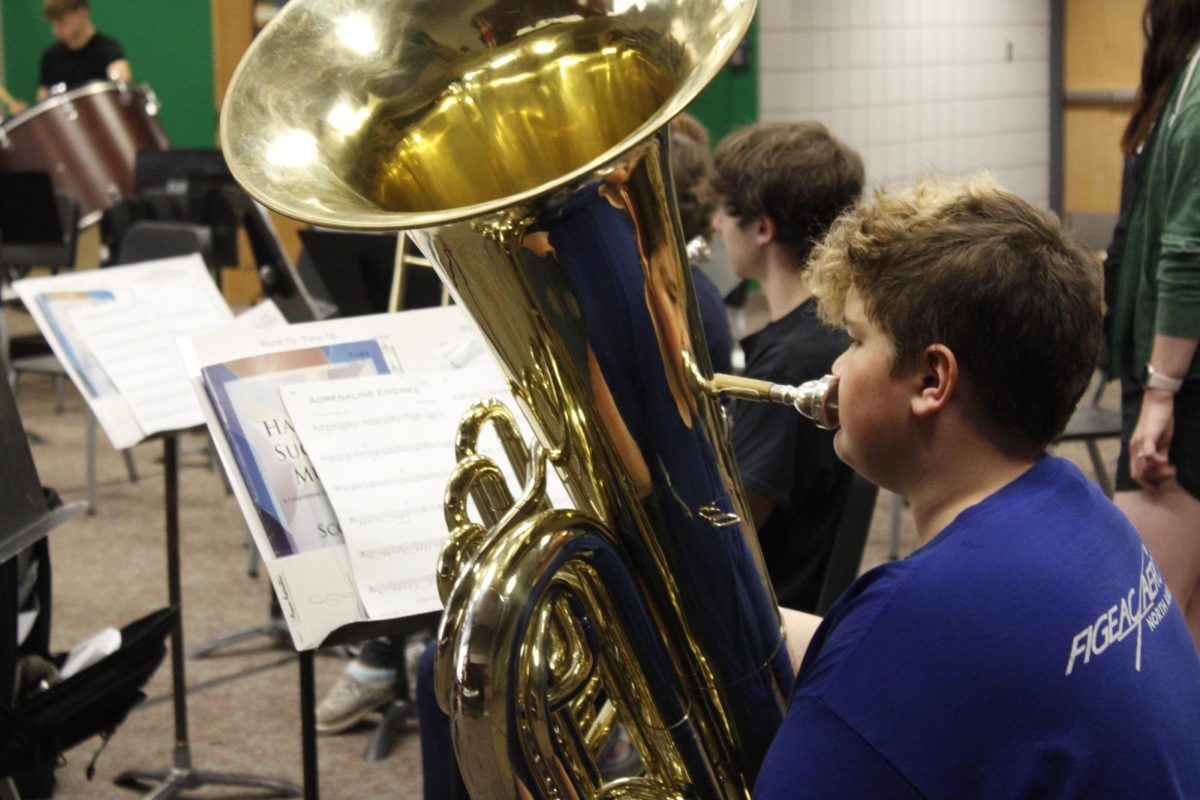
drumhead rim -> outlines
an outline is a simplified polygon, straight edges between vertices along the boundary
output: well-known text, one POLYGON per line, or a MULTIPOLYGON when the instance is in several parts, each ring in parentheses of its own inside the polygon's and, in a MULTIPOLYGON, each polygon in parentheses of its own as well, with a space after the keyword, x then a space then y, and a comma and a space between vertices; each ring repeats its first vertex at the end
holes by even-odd
POLYGON ((128 91, 138 94, 145 98, 150 90, 146 84, 123 84, 117 81, 107 80, 92 81, 64 92, 52 95, 44 100, 35 104, 20 114, 5 120, 0 129, 6 131, 17 127, 22 123, 54 109, 68 102, 85 96, 112 91, 119 92, 122 85, 126 86, 128 91))

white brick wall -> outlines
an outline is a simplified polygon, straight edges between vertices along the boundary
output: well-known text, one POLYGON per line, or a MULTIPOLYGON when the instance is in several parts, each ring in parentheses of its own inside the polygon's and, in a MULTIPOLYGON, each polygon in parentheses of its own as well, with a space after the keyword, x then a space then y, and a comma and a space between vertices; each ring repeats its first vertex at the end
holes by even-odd
POLYGON ((962 174, 990 168, 1004 185, 1033 202, 1046 205, 1049 199, 1049 83, 1050 5, 1048 0, 760 0, 760 120, 818 119, 863 155, 869 187, 910 181, 926 173, 962 174))

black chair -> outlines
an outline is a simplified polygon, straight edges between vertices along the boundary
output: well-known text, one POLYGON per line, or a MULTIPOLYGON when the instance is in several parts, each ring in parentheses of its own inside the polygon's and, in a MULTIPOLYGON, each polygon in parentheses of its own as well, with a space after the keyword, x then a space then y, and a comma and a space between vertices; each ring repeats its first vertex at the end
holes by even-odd
POLYGON ((209 272, 218 283, 219 276, 213 261, 211 232, 206 226, 189 222, 141 220, 131 224, 122 239, 117 263, 122 265, 151 260, 198 253, 202 257, 209 272))
POLYGON ((1107 496, 1112 497, 1114 490, 1113 483, 1099 449, 1098 442, 1103 439, 1119 439, 1122 431, 1122 420, 1120 411, 1102 408, 1101 401, 1108 379, 1106 372, 1099 371, 1095 387, 1087 403, 1078 407, 1070 419, 1065 429, 1056 442, 1083 442, 1087 449, 1096 477, 1097 482, 1107 496))
POLYGON ((839 522, 828 566, 819 597, 816 613, 823 616, 838 598, 857 578, 870 529, 878 493, 878 487, 857 473, 853 473, 839 522))
POLYGON ((48 174, 44 172, 0 172, 0 261, 11 279, 19 278, 34 267, 49 267, 55 274, 59 269, 74 268, 77 250, 77 233, 80 216, 79 202, 73 195, 55 191, 48 174))
MULTIPOLYGON (((55 191, 46 172, 0 172, 0 264, 8 280, 18 280, 35 267, 48 267, 53 273, 74 267, 77 250, 77 231, 80 214, 78 201, 70 194, 55 191)), ((48 375, 54 383, 57 410, 62 411, 65 373, 41 335, 4 342, 5 351, 0 356, 6 364, 9 379, 14 383, 21 373, 48 375)))

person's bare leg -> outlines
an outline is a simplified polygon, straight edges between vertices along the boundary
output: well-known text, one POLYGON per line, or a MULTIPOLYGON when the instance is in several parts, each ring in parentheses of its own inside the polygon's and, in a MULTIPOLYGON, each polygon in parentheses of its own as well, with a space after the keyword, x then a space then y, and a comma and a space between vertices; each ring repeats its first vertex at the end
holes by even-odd
POLYGON ((823 618, 813 614, 786 608, 779 608, 786 633, 787 647, 794 671, 798 672, 808 646, 823 618))
POLYGON ((1115 503, 1126 515, 1142 537, 1184 614, 1196 646, 1200 651, 1200 500, 1186 491, 1172 478, 1153 490, 1117 492, 1114 497, 1115 503))

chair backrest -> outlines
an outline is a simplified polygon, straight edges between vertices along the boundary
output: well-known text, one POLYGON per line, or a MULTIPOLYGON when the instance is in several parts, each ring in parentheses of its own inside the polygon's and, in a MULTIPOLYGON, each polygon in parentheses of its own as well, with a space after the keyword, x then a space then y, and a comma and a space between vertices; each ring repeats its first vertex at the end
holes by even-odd
POLYGON ((73 195, 55 191, 47 172, 34 171, 0 173, 0 263, 11 269, 22 271, 35 266, 45 266, 54 269, 74 266, 76 254, 77 232, 80 214, 78 201, 73 195))
POLYGON ((140 220, 130 225, 121 241, 117 264, 130 264, 151 260, 200 253, 208 269, 213 272, 211 234, 206 226, 185 222, 140 220))
POLYGON ((829 563, 818 601, 817 614, 824 615, 838 598, 857 578, 870 529, 878 492, 878 487, 857 473, 853 473, 839 522, 829 563))

